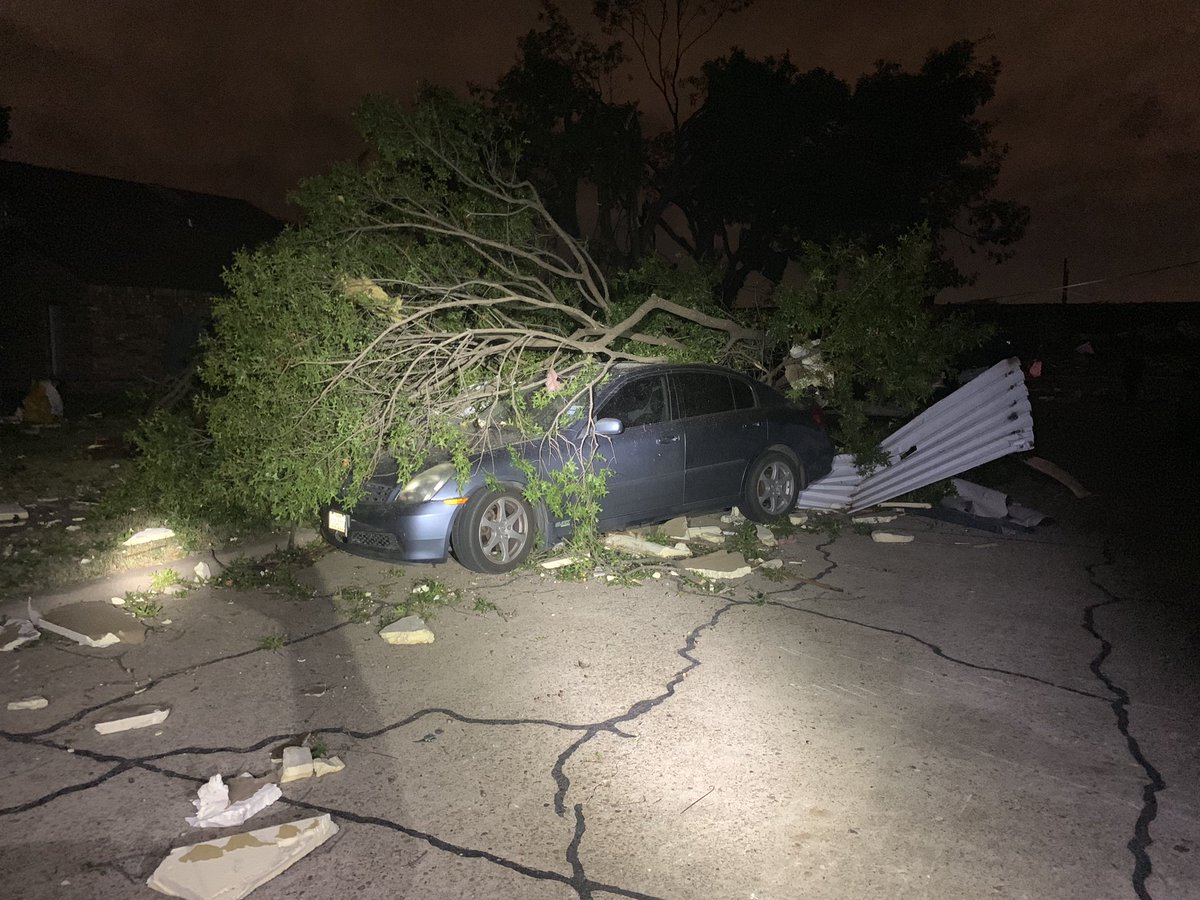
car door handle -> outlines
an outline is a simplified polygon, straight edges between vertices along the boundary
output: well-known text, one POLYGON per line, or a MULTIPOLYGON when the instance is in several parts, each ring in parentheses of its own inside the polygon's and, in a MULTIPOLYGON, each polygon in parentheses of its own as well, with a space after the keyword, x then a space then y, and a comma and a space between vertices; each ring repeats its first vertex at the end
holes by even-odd
POLYGON ((678 433, 673 435, 667 435, 657 438, 656 443, 662 445, 670 443, 674 443, 679 441, 679 437, 678 433))

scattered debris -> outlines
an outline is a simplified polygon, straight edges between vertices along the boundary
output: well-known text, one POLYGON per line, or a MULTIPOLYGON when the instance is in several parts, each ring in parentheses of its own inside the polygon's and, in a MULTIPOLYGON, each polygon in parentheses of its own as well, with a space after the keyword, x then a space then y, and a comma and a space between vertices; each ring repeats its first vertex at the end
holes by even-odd
MULTIPOLYGON (((224 783, 221 774, 215 774, 198 791, 198 798, 192 802, 198 813, 185 819, 189 825, 200 828, 229 827, 243 824, 246 820, 272 804, 282 796, 280 788, 274 783, 263 784, 247 797, 236 802, 231 802, 229 787, 224 783)), ((252 778, 248 772, 230 783, 252 778)))
POLYGON ((672 540, 679 541, 686 539, 688 528, 688 521, 686 516, 679 516, 671 519, 661 525, 659 529, 666 537, 672 540))
POLYGON ((198 562, 194 568, 193 572, 197 580, 202 581, 207 581, 212 577, 211 569, 206 562, 198 562))
POLYGON ((809 519, 808 515, 805 513, 789 514, 789 523, 794 526, 798 526, 806 524, 809 519))
POLYGON ((311 749, 305 746, 290 746, 284 748, 283 753, 279 780, 280 784, 312 777, 314 773, 314 764, 311 749))
POLYGON ((35 710, 44 708, 48 706, 48 701, 45 697, 39 696, 35 696, 16 701, 11 701, 6 704, 9 711, 24 710, 35 710))
POLYGON ((724 542, 723 530, 719 526, 711 525, 705 525, 703 526, 691 526, 686 529, 685 538, 688 540, 706 540, 712 542, 724 542))
POLYGON ((770 559, 766 560, 761 564, 761 568, 770 570, 775 569, 781 569, 784 564, 783 559, 770 559))
POLYGON ((115 596, 110 598, 110 603, 114 606, 122 607, 126 605, 127 601, 124 597, 119 597, 115 596))
POLYGON ((0 652, 9 652, 25 644, 36 640, 40 637, 40 633, 31 620, 25 619, 9 619, 0 628, 0 652))
POLYGON ((769 547, 774 547, 777 543, 775 536, 771 529, 767 525, 757 524, 755 528, 757 540, 764 546, 769 547))
POLYGON ((682 565, 685 570, 699 576, 712 579, 733 579, 745 577, 751 573, 752 569, 741 554, 729 551, 721 551, 696 558, 690 562, 682 565))
POLYGON ((123 546, 128 547, 138 546, 175 537, 173 530, 163 527, 154 527, 150 528, 142 529, 123 542, 123 546))
POLYGON ((565 567, 573 564, 577 561, 572 557, 559 557, 546 560, 540 564, 542 569, 553 570, 565 567))
POLYGON ((131 644, 142 644, 146 628, 108 603, 96 601, 80 601, 55 608, 42 616, 29 605, 29 617, 34 626, 58 634, 84 646, 102 648, 120 642, 131 644))
POLYGON ((25 524, 28 520, 28 511, 23 507, 14 503, 4 503, 0 505, 0 527, 12 527, 25 524))
POLYGON ((739 525, 746 520, 744 516, 736 506, 731 509, 729 514, 721 516, 720 521, 725 524, 739 525))
POLYGON ((239 900, 287 869, 337 833, 338 827, 327 813, 323 815, 173 849, 147 881, 148 886, 161 893, 190 900, 239 900))
POLYGON ((397 645, 429 644, 434 642, 435 636, 420 616, 414 615, 408 615, 384 627, 379 633, 382 638, 390 644, 397 645))
POLYGON ((1082 484, 1068 473, 1052 462, 1036 456, 1031 456, 1024 459, 1025 464, 1038 471, 1058 481, 1070 490, 1077 498, 1082 499, 1093 495, 1082 484))
POLYGON ((336 756, 325 758, 317 758, 313 760, 313 774, 318 778, 328 774, 334 774, 340 772, 345 769, 345 763, 336 756))
POLYGON ((950 480, 958 497, 944 497, 940 505, 958 508, 975 515, 990 518, 1002 518, 1007 515, 1009 499, 1007 495, 1000 491, 982 486, 964 479, 955 478, 950 480))
POLYGON ((906 509, 928 509, 932 508, 932 504, 928 502, 904 501, 892 501, 888 502, 883 502, 875 505, 881 508, 906 509))
POLYGON ((650 557, 668 559, 677 559, 691 557, 691 552, 683 543, 673 546, 660 544, 626 533, 619 532, 606 534, 604 538, 604 545, 612 550, 640 557, 650 557))
POLYGON ((38 380, 33 382, 21 405, 14 413, 17 421, 30 425, 49 425, 61 423, 64 413, 63 401, 61 396, 50 380, 38 380))
POLYGON ((938 508, 928 511, 916 511, 917 515, 925 516, 965 526, 1002 534, 1027 533, 1047 519, 1044 514, 1012 502, 1005 493, 960 479, 952 479, 957 495, 944 497, 938 508))
POLYGON ((879 543, 908 543, 914 541, 914 536, 910 535, 876 530, 871 533, 872 541, 879 543))
POLYGON ((94 729, 101 734, 109 734, 148 727, 159 724, 166 720, 171 708, 153 705, 118 707, 110 709, 109 713, 115 713, 116 717, 94 724, 94 729))
POLYGON ((886 524, 897 520, 901 514, 891 514, 889 515, 874 515, 856 516, 852 517, 852 522, 857 525, 865 525, 886 524))

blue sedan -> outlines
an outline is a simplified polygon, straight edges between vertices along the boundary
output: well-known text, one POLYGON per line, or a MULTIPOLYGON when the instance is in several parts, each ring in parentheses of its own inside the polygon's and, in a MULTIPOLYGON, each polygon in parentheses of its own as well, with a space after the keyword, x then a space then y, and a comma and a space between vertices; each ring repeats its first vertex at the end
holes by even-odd
POLYGON ((761 523, 789 513, 801 488, 830 471, 834 448, 818 417, 794 405, 770 386, 723 367, 686 364, 623 364, 595 391, 594 417, 566 426, 558 439, 528 441, 476 456, 469 479, 460 483, 450 462, 434 465, 403 485, 397 483, 394 466, 385 460, 366 483, 364 496, 352 509, 338 503, 322 510, 322 535, 333 545, 356 555, 394 562, 444 562, 452 552, 462 565, 477 572, 503 573, 521 566, 539 540, 547 547, 570 534, 570 521, 556 521, 542 502, 532 503, 524 496, 525 476, 513 460, 513 451, 542 475, 561 467, 570 456, 563 448, 580 443, 590 428, 595 437, 596 468, 609 470, 598 525, 603 532, 738 505, 747 518, 761 523))

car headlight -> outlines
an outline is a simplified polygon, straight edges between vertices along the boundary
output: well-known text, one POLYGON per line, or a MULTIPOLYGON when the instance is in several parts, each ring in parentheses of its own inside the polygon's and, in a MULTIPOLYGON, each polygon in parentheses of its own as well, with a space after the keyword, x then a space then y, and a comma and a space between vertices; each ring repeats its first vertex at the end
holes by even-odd
POLYGON ((416 476, 405 485, 397 499, 408 502, 427 502, 435 496, 456 473, 455 466, 449 462, 444 462, 427 469, 416 476))

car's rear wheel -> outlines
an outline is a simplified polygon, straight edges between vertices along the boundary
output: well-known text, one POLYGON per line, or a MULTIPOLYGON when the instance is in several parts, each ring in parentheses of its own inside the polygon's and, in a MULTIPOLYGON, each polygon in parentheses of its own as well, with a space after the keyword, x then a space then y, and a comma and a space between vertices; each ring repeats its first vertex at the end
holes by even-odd
POLYGON ((794 505, 802 477, 798 466, 791 458, 777 451, 769 451, 758 458, 749 469, 745 483, 742 510, 746 517, 752 521, 764 523, 787 514, 794 505))
POLYGON ((518 490, 511 488, 503 488, 498 490, 483 489, 474 494, 456 517, 452 531, 452 549, 461 564, 474 571, 488 573, 504 573, 519 567, 528 556, 534 546, 535 518, 531 507, 518 490))

